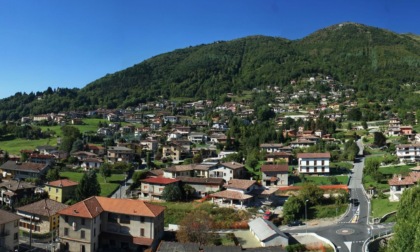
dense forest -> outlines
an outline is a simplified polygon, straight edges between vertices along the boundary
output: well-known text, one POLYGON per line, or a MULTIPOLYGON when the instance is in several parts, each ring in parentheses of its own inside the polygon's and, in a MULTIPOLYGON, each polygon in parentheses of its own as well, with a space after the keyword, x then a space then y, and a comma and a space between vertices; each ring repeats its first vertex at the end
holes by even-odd
POLYGON ((54 90, 50 88, 45 91, 36 93, 17 93, 13 96, 0 100, 0 120, 16 120, 23 116, 54 112, 74 110, 89 110, 99 108, 123 108, 159 98, 170 99, 182 97, 198 99, 215 99, 228 92, 240 95, 243 91, 268 86, 277 86, 285 93, 292 93, 303 86, 291 86, 289 81, 303 82, 312 76, 321 75, 330 76, 346 87, 355 89, 356 98, 363 98, 370 102, 381 103, 392 99, 396 107, 408 109, 420 109, 420 100, 417 93, 420 79, 419 69, 420 65, 420 43, 417 35, 409 34, 397 34, 386 30, 353 23, 346 23, 331 26, 315 32, 302 39, 293 41, 281 38, 262 36, 252 36, 229 41, 218 41, 211 44, 193 46, 158 55, 124 70, 104 76, 81 89, 62 88, 54 90))

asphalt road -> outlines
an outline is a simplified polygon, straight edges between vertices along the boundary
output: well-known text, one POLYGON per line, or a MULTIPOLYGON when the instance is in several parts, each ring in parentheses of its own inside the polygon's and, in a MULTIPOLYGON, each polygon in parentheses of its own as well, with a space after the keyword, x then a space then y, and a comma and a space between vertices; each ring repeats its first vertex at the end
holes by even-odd
MULTIPOLYGON (((357 199, 358 204, 355 205, 351 203, 344 217, 337 223, 333 225, 321 227, 309 227, 301 226, 300 228, 291 230, 285 230, 286 232, 293 233, 311 232, 313 232, 328 239, 335 244, 337 251, 344 252, 358 252, 362 251, 363 243, 373 234, 385 233, 392 229, 393 223, 389 224, 369 225, 368 221, 370 209, 370 203, 362 188, 362 180, 364 164, 364 157, 359 157, 354 164, 349 185, 351 199, 357 199)), ((361 150, 360 154, 363 154, 363 146, 360 139, 357 144, 361 150)))

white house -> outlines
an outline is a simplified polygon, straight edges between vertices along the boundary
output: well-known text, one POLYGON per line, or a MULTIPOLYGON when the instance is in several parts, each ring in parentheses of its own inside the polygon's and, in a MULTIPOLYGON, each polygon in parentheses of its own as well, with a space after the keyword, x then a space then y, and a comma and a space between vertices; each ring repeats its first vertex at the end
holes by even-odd
POLYGON ((328 174, 330 171, 330 153, 326 152, 328 153, 299 153, 297 154, 298 162, 298 169, 299 173, 306 174, 328 174))
POLYGON ((419 162, 420 160, 420 143, 415 143, 417 144, 401 144, 396 146, 396 154, 399 159, 400 162, 412 162, 410 163, 419 162))
POLYGON ((228 181, 232 179, 240 179, 245 177, 246 171, 245 167, 243 164, 235 162, 225 162, 227 163, 222 163, 217 166, 218 167, 209 171, 210 178, 222 178, 226 181, 228 181))

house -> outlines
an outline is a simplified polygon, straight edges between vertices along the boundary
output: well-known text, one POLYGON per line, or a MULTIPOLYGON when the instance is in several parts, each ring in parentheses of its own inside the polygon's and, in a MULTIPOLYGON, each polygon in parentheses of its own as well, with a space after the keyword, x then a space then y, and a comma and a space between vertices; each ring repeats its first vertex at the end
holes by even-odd
POLYGON ((87 150, 90 152, 95 154, 99 156, 103 156, 105 153, 105 148, 101 146, 91 144, 87 144, 87 150))
POLYGON ((186 176, 191 177, 192 175, 192 165, 175 165, 177 166, 173 166, 169 167, 163 171, 163 177, 168 178, 176 178, 179 176, 186 176))
POLYGON ((57 180, 49 182, 44 186, 44 191, 48 193, 49 198, 58 202, 65 202, 70 199, 74 199, 75 197, 75 191, 78 184, 77 182, 72 181, 68 179, 59 179, 61 180, 57 180))
POLYGON ((134 159, 134 150, 133 150, 129 148, 117 146, 112 146, 108 147, 107 155, 108 161, 112 163, 119 162, 132 162, 134 159))
POLYGON ((193 132, 195 133, 190 133, 187 138, 189 138, 187 139, 193 143, 199 144, 207 142, 208 136, 206 134, 202 133, 201 133, 193 132))
POLYGON ((33 163, 48 164, 53 165, 55 162, 56 157, 54 155, 48 154, 41 154, 33 153, 29 155, 28 161, 33 163))
POLYGON ((0 251, 17 251, 19 244, 19 222, 20 216, 13 213, 8 212, 4 210, 0 209, 0 251))
POLYGON ((330 170, 330 153, 299 153, 297 154, 298 162, 298 169, 299 173, 304 174, 329 174, 330 170))
POLYGON ((291 153, 283 152, 274 152, 270 153, 267 153, 266 156, 266 162, 269 163, 273 164, 276 163, 284 163, 289 164, 293 155, 291 153))
POLYGON ((400 126, 400 134, 405 136, 409 136, 409 137, 413 136, 413 127, 408 125, 409 126, 400 126))
POLYGON ((276 152, 280 152, 282 147, 283 147, 283 144, 279 143, 262 143, 264 144, 260 144, 260 147, 262 152, 271 153, 276 152))
POLYGON ((178 163, 186 158, 190 156, 190 150, 186 148, 180 144, 174 143, 170 143, 166 146, 163 146, 162 151, 162 159, 171 159, 174 163, 178 163))
POLYGON ((172 184, 178 185, 179 183, 179 179, 175 179, 162 177, 152 177, 141 180, 141 188, 139 197, 140 197, 144 199, 155 200, 161 200, 163 190, 164 190, 165 186, 172 184))
POLYGON ((59 211, 60 217, 59 231, 60 241, 64 247, 64 251, 71 251, 92 252, 100 250, 129 251, 144 251, 148 249, 155 250, 164 233, 164 207, 156 205, 139 200, 110 198, 94 196, 59 211))
POLYGON ((103 162, 104 161, 98 158, 88 158, 84 160, 82 160, 80 166, 85 169, 83 170, 95 169, 99 169, 103 162))
POLYGON ((254 219, 248 223, 250 231, 260 243, 262 247, 266 247, 279 246, 285 247, 289 245, 288 236, 284 233, 280 231, 278 227, 271 222, 260 217, 254 219))
POLYGON ((226 204, 229 206, 233 206, 237 207, 242 208, 244 204, 247 205, 255 196, 250 193, 257 188, 256 181, 250 180, 234 179, 230 179, 225 185, 226 190, 210 194, 210 197, 212 197, 212 202, 222 205, 226 204))
POLYGON ((200 198, 205 196, 209 194, 208 193, 217 191, 221 190, 222 187, 224 183, 223 179, 219 178, 211 178, 189 177, 183 177, 179 176, 181 177, 177 177, 182 183, 190 186, 194 188, 196 192, 195 198, 196 197, 200 197, 200 198))
POLYGON ((289 168, 287 164, 278 164, 280 165, 272 164, 266 164, 261 166, 262 178, 262 179, 263 186, 288 186, 288 172, 289 168))
POLYGON ((69 206, 62 203, 49 199, 43 199, 33 203, 17 208, 17 214, 22 217, 19 222, 19 226, 21 230, 29 232, 31 229, 34 234, 46 234, 52 231, 57 231, 59 224, 59 218, 58 211, 59 211, 69 206))
POLYGON ((51 154, 51 152, 58 150, 58 148, 54 146, 46 145, 44 146, 38 146, 34 149, 37 151, 42 154, 51 154))
POLYGON ((141 140, 140 142, 140 146, 141 144, 143 150, 148 150, 153 152, 154 154, 158 149, 158 141, 154 140, 141 140))
POLYGON ((419 183, 420 179, 420 168, 415 166, 414 171, 413 171, 408 174, 408 176, 395 175, 392 179, 388 180, 388 183, 390 187, 390 193, 389 200, 392 201, 399 201, 404 191, 414 186, 419 183))
POLYGON ((85 151, 79 151, 72 153, 71 156, 76 158, 80 161, 83 161, 87 159, 96 158, 98 157, 98 155, 94 153, 85 151))
POLYGON ((388 135, 391 136, 399 136, 401 131, 400 132, 400 128, 401 124, 399 119, 397 118, 391 118, 389 122, 388 129, 388 135))
POLYGON ((243 164, 235 162, 224 162, 226 163, 221 163, 217 165, 217 168, 211 170, 209 176, 211 178, 222 178, 226 181, 228 181, 232 179, 241 179, 245 178, 246 172, 245 166, 243 164))
POLYGON ((3 206, 5 204, 11 206, 12 206, 18 201, 23 198, 27 197, 31 197, 34 195, 36 187, 35 184, 22 181, 12 180, 8 180, 10 181, 4 181, 0 182, 0 202, 3 206))
POLYGON ((420 143, 416 143, 414 144, 401 144, 396 146, 396 154, 400 162, 410 163, 419 162, 420 160, 420 143))
POLYGON ((35 178, 40 178, 45 175, 46 175, 51 166, 49 164, 37 163, 27 162, 7 161, 7 162, 1 165, 0 168, 1 172, 3 172, 3 177, 8 178, 18 179, 35 178))
POLYGON ((311 140, 304 138, 300 138, 294 141, 290 142, 290 146, 294 149, 295 148, 307 148, 312 146, 316 144, 316 141, 311 140))

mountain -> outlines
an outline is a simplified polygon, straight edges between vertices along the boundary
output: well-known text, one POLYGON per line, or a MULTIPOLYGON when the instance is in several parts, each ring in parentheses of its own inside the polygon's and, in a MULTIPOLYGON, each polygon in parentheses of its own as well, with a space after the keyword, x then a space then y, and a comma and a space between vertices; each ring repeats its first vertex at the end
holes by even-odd
POLYGON ((420 101, 414 91, 420 80, 419 70, 420 62, 420 43, 417 36, 412 34, 398 34, 382 29, 354 23, 342 23, 319 30, 300 40, 289 40, 281 38, 262 36, 251 36, 230 41, 222 41, 180 49, 153 57, 124 70, 108 75, 96 80, 79 90, 71 89, 50 90, 39 94, 18 94, 0 101, 0 119, 13 119, 25 115, 76 109, 85 110, 101 107, 115 108, 138 105, 138 103, 159 98, 175 98, 179 97, 215 99, 221 95, 229 92, 238 94, 245 90, 271 85, 278 86, 286 92, 291 92, 290 81, 304 82, 307 78, 318 74, 331 76, 337 81, 356 90, 357 97, 379 102, 390 99, 394 100, 397 106, 420 107, 420 101))

